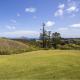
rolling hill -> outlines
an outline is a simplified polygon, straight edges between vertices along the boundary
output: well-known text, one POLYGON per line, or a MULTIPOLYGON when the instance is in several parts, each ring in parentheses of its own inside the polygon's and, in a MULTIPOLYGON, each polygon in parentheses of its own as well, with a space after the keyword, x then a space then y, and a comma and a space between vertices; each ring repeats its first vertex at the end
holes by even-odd
POLYGON ((27 44, 25 44, 21 42, 8 39, 4 38, 6 39, 0 38, 0 55, 2 55, 15 54, 25 52, 34 50, 34 47, 27 44))

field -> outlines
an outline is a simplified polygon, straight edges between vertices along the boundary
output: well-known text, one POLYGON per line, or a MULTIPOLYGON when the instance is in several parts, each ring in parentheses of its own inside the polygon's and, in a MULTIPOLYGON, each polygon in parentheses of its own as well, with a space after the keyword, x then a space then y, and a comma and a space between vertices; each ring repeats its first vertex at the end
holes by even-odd
POLYGON ((0 58, 0 80, 80 80, 80 51, 70 50, 39 50, 41 51, 37 51, 29 52, 21 54, 5 55, 1 55, 0 58))

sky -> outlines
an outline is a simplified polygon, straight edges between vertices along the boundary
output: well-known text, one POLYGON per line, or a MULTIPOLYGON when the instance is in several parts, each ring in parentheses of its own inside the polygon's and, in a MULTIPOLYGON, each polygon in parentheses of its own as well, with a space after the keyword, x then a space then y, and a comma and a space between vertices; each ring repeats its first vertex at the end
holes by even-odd
POLYGON ((43 21, 46 24, 45 29, 48 31, 56 32, 56 31, 60 33, 62 37, 71 38, 69 37, 74 38, 80 38, 80 0, 0 0, 0 37, 23 37, 21 36, 30 37, 39 37, 39 33, 41 32, 42 26, 43 21))

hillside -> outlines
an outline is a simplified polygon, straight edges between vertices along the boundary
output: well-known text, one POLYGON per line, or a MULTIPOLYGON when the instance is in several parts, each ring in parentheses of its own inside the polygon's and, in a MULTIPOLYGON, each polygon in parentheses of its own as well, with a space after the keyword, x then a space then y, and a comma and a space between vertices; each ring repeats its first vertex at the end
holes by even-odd
POLYGON ((23 54, 11 55, 0 56, 0 80, 80 80, 80 51, 70 50, 46 50, 48 51, 44 50, 39 50, 41 51, 36 51, 24 53, 23 54))
POLYGON ((27 44, 25 44, 21 42, 8 39, 6 39, 0 38, 0 55, 11 54, 19 53, 23 52, 32 51, 34 48, 30 46, 27 44))

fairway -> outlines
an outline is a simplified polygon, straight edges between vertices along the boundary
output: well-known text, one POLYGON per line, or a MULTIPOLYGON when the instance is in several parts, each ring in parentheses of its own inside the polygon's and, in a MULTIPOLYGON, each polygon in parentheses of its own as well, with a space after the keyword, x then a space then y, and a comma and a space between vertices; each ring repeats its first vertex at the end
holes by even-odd
POLYGON ((1 55, 0 58, 0 80, 80 80, 80 51, 74 50, 42 50, 38 51, 28 52, 20 54, 6 55, 1 55))

